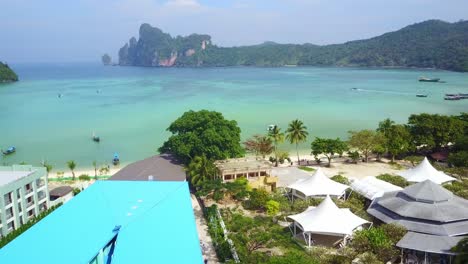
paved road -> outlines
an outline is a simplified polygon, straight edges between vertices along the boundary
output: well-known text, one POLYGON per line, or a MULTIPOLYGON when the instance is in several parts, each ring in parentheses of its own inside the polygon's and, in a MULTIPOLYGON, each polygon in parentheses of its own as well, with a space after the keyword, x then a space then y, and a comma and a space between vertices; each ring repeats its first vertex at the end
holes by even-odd
POLYGON ((204 259, 208 260, 208 264, 220 263, 217 258, 215 250, 213 245, 212 240, 208 232, 208 228, 205 220, 203 214, 202 210, 197 200, 193 194, 191 194, 192 205, 194 212, 196 223, 196 225, 203 254, 204 259))

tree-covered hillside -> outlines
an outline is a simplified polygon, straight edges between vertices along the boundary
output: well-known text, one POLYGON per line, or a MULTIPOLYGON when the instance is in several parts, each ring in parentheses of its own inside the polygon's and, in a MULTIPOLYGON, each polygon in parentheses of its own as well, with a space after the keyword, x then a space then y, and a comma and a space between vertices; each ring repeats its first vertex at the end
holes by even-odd
POLYGON ((339 44, 320 46, 309 44, 277 44, 273 42, 266 42, 259 45, 235 47, 219 47, 211 43, 211 37, 207 35, 199 35, 195 34, 185 37, 178 36, 174 38, 158 29, 144 23, 140 28, 139 39, 131 38, 129 43, 120 49, 119 56, 119 65, 146 66, 234 66, 238 65, 255 66, 311 65, 330 66, 381 66, 406 67, 437 68, 458 71, 468 71, 468 21, 449 23, 437 20, 431 20, 408 26, 400 30, 369 39, 348 42, 343 44, 339 44))
POLYGON ((18 77, 17 75, 8 65, 1 62, 0 63, 0 83, 5 82, 11 82, 18 81, 18 77))

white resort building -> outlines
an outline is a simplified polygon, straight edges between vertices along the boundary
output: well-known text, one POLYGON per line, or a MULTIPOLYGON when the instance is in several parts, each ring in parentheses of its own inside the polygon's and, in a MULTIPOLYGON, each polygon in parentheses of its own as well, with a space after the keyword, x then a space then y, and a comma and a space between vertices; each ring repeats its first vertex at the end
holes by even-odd
POLYGON ((39 214, 49 208, 49 198, 47 186, 47 173, 45 167, 33 167, 29 165, 14 165, 12 166, 4 166, 0 167, 0 237, 6 236, 10 232, 16 229, 28 221, 33 217, 39 214))

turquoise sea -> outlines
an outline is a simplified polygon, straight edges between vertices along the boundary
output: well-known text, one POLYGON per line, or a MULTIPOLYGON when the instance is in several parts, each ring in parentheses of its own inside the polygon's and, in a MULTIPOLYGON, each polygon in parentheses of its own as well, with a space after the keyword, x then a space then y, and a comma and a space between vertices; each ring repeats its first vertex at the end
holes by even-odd
MULTIPOLYGON (((312 136, 333 137, 346 137, 349 130, 376 127, 379 121, 388 117, 398 122, 405 122, 410 114, 424 112, 446 114, 455 114, 468 110, 468 101, 443 101, 444 93, 468 93, 468 74, 435 70, 397 69, 300 67, 268 68, 239 67, 227 68, 165 68, 107 67, 90 63, 74 64, 25 64, 11 65, 20 76, 21 82, 0 85, 0 147, 4 149, 11 145, 17 146, 17 153, 0 159, 0 163, 7 164, 22 162, 38 164, 44 159, 53 164, 55 168, 64 168, 67 160, 76 160, 78 168, 91 167, 93 159, 101 164, 110 163, 114 152, 119 152, 123 164, 155 154, 157 149, 169 135, 165 130, 171 122, 187 110, 209 109, 222 112, 226 118, 237 120, 244 139, 256 133, 265 133, 268 124, 277 124, 284 129, 289 121, 298 118, 304 121, 312 136), (446 83, 421 83, 416 80, 421 76, 441 78, 446 83), (102 138, 98 145, 91 140, 93 131, 102 138), (416 98, 416 93, 429 93, 428 98, 416 98)), ((300 147, 305 151, 309 149, 311 139, 300 147)), ((283 149, 293 149, 290 145, 284 144, 283 149)))

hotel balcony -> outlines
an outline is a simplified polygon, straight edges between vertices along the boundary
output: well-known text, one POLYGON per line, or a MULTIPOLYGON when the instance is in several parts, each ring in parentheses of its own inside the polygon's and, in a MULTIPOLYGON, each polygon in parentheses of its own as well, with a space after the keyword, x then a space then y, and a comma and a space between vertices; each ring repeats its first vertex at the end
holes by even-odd
POLYGON ((28 208, 34 205, 34 200, 33 200, 29 202, 27 202, 27 208, 28 208))
POLYGON ((26 195, 27 196, 33 193, 33 189, 31 187, 30 189, 26 189, 25 193, 26 195))
POLYGON ((45 181, 43 180, 37 180, 36 182, 37 188, 40 188, 45 186, 45 181))

